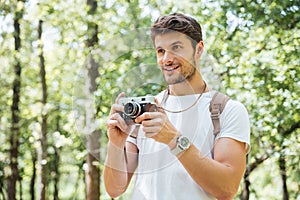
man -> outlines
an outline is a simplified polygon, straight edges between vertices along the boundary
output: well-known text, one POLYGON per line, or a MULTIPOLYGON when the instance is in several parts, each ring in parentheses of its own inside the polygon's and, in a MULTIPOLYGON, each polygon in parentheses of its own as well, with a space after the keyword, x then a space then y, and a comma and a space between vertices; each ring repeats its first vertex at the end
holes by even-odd
POLYGON ((221 130, 215 139, 213 132, 214 128, 210 117, 209 106, 213 93, 209 89, 204 81, 198 68, 200 59, 204 49, 200 25, 191 17, 176 13, 166 16, 160 17, 151 28, 151 35, 156 51, 157 61, 168 87, 166 91, 161 92, 156 98, 156 103, 159 111, 153 112, 146 112, 135 119, 136 127, 128 126, 120 114, 125 109, 117 102, 126 94, 122 93, 116 98, 116 103, 112 105, 110 114, 107 121, 107 127, 109 142, 106 163, 104 169, 104 179, 106 190, 111 197, 116 197, 125 192, 135 171, 137 175, 132 198, 138 200, 147 199, 151 200, 188 199, 232 199, 236 194, 246 166, 246 155, 249 150, 249 144, 250 132, 248 114, 243 105, 230 99, 220 117, 221 130))

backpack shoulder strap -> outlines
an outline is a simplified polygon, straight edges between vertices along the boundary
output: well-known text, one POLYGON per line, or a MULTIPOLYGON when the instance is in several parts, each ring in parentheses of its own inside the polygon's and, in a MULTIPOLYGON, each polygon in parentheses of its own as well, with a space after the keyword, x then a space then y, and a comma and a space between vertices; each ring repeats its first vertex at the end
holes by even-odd
POLYGON ((224 109, 224 108, 226 104, 230 98, 226 95, 222 93, 216 91, 214 95, 211 100, 209 109, 211 113, 211 117, 214 129, 213 132, 216 137, 218 135, 220 131, 220 115, 224 109))

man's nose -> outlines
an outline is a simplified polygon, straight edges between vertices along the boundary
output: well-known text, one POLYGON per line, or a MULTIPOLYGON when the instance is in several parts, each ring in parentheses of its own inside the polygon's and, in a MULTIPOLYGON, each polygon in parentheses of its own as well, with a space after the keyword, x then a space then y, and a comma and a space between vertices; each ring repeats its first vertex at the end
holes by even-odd
POLYGON ((163 57, 163 63, 167 64, 173 62, 174 58, 174 54, 170 51, 165 51, 165 53, 163 57))

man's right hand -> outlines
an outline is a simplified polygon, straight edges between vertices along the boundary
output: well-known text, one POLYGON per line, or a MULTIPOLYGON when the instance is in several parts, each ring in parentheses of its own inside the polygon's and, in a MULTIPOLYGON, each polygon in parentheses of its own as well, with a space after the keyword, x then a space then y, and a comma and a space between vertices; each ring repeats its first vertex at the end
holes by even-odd
POLYGON ((130 132, 132 127, 131 126, 126 124, 125 120, 121 117, 120 113, 124 111, 124 107, 122 105, 118 104, 119 99, 125 96, 125 92, 123 92, 119 94, 111 108, 110 113, 106 122, 107 130, 108 137, 110 142, 116 146, 122 148, 124 148, 127 137, 130 132))

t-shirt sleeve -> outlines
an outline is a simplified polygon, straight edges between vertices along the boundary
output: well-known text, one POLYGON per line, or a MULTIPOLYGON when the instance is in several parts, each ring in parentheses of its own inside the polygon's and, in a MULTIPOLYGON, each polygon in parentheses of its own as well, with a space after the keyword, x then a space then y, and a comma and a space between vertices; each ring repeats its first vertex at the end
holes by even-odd
POLYGON ((237 101, 229 100, 224 109, 224 110, 220 116, 220 133, 217 135, 216 140, 220 138, 228 137, 236 140, 245 143, 246 152, 249 153, 250 149, 250 127, 249 116, 247 111, 244 105, 237 101))

